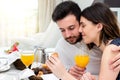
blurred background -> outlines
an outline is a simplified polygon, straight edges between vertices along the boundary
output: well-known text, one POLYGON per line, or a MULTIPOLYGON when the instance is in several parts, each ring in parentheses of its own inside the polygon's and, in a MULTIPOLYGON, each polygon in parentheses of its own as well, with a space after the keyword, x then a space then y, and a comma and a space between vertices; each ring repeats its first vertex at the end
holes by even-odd
MULTIPOLYGON (((65 0, 0 0, 0 47, 6 46, 10 46, 13 42, 20 42, 21 44, 21 46, 23 46, 22 44, 25 44, 24 47, 36 46, 49 47, 55 47, 55 46, 57 42, 61 36, 61 35, 57 27, 56 27, 57 25, 51 20, 51 16, 54 9, 56 5, 63 1, 67 1, 65 0), (26 45, 28 46, 25 46, 26 45)), ((115 11, 116 15, 120 22, 120 1, 116 0, 72 0, 79 4, 79 5, 82 10, 86 7, 90 5, 95 2, 102 2, 108 4, 113 11, 115 11)))

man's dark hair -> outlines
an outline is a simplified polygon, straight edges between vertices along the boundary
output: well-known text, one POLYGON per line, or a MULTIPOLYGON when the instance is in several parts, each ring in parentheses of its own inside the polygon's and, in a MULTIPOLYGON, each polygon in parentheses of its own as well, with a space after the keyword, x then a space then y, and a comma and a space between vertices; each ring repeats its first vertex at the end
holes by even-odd
POLYGON ((78 22, 80 22, 80 16, 81 10, 77 3, 76 3, 72 1, 65 1, 63 2, 56 6, 56 7, 52 15, 53 22, 54 20, 55 22, 62 19, 68 15, 71 14, 75 16, 78 22))

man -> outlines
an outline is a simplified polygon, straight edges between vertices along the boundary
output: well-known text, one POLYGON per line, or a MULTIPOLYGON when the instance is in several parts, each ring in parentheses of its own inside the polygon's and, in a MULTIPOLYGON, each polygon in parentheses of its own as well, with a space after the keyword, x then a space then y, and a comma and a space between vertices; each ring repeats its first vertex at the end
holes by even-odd
POLYGON ((66 67, 68 70, 69 68, 68 72, 72 75, 78 79, 80 78, 85 71, 85 68, 81 68, 75 65, 74 58, 74 56, 79 52, 83 50, 81 49, 86 49, 86 51, 90 56, 90 61, 86 68, 86 70, 90 72, 95 75, 98 75, 100 66, 101 57, 102 55, 100 50, 95 46, 94 45, 94 49, 90 50, 92 51, 87 50, 87 46, 82 41, 81 35, 80 34, 78 30, 79 30, 80 22, 79 24, 80 19, 80 15, 81 11, 78 5, 75 3, 71 1, 67 1, 60 3, 55 9, 52 16, 53 21, 54 21, 58 24, 59 28, 60 29, 63 36, 64 37, 60 39, 56 47, 55 51, 59 53, 59 57, 62 62, 66 67))

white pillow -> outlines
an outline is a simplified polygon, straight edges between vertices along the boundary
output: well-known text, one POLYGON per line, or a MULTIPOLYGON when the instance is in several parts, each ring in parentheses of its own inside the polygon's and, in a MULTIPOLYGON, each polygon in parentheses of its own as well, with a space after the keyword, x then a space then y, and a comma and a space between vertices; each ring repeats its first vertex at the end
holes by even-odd
POLYGON ((54 48, 56 46, 57 42, 60 38, 61 37, 61 33, 59 29, 58 28, 57 24, 55 22, 51 21, 49 25, 47 30, 45 32, 39 33, 36 34, 30 37, 17 38, 12 40, 12 42, 19 42, 20 44, 19 43, 19 48, 24 49, 34 49, 35 46, 38 46, 46 48, 54 48))

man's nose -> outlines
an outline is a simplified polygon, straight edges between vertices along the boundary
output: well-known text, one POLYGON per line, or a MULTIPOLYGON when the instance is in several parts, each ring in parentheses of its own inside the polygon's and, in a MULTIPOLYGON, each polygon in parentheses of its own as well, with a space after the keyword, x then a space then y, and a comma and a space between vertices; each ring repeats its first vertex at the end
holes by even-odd
POLYGON ((66 33, 66 37, 70 37, 71 35, 71 31, 68 31, 67 29, 66 33))

